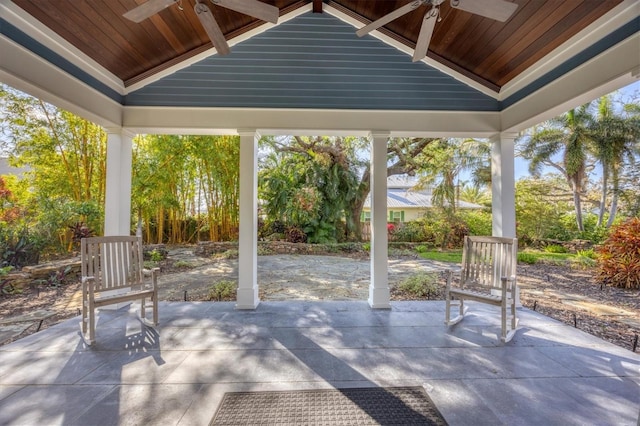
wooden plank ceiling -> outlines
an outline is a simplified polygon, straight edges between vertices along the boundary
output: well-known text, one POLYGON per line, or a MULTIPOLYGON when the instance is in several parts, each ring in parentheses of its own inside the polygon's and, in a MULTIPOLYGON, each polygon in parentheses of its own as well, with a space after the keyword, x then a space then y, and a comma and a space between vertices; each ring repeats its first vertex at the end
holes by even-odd
MULTIPOLYGON (((121 16, 146 0, 12 0, 22 9, 121 79, 126 85, 130 85, 210 48, 211 44, 193 11, 194 0, 182 0, 182 10, 175 4, 137 25, 121 16)), ((561 44, 617 5, 623 0, 508 0, 518 4, 518 9, 506 23, 499 22, 450 7, 448 0, 441 5, 441 21, 437 23, 429 49, 428 56, 482 84, 496 91, 561 44)), ((325 0, 324 3, 359 20, 364 24, 377 19, 413 0, 325 0)), ((414 47, 427 6, 423 6, 387 24, 381 31, 411 48, 414 47)), ((264 23, 253 18, 221 7, 211 6, 214 15, 228 41, 264 23)), ((280 8, 280 16, 308 4, 313 0, 260 0, 280 8)), ((319 9, 320 1, 315 0, 314 9, 319 9)))

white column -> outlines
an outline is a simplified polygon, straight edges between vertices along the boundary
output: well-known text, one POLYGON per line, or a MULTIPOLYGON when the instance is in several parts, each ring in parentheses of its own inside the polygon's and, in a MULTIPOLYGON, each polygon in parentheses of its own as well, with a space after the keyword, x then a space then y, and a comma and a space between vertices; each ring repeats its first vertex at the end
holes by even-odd
MULTIPOLYGON (((501 133, 492 138, 492 160, 491 164, 492 178, 492 236, 516 238, 515 192, 515 179, 514 160, 515 156, 514 145, 514 141, 518 134, 516 133, 501 133)), ((518 286, 516 290, 515 302, 517 307, 522 307, 520 299, 520 292, 518 286)))
POLYGON ((388 242, 387 219, 387 145, 389 137, 389 132, 372 132, 370 136, 371 146, 371 166, 370 183, 371 205, 371 263, 370 272, 371 276, 368 302, 371 307, 377 309, 390 309, 390 292, 388 284, 388 242))
MULTIPOLYGON (((132 156, 132 144, 133 134, 121 128, 108 128, 107 133, 105 208, 104 236, 130 236, 131 198, 132 156)), ((117 310, 132 303, 128 301, 100 307, 101 310, 117 310)), ((126 289, 106 291, 104 295, 113 295, 126 292, 126 289)))
POLYGON ((514 238, 516 235, 515 200, 514 148, 514 141, 518 133, 502 133, 492 138, 492 159, 491 163, 492 179, 492 232, 493 236, 514 238))
POLYGON ((106 171, 105 206, 104 235, 130 235, 131 197, 132 153, 132 134, 120 128, 107 129, 107 148, 106 171))
POLYGON ((258 170, 257 157, 260 134, 254 130, 239 130, 240 139, 239 190, 239 272, 236 309, 255 309, 259 303, 257 279, 257 221, 258 215, 257 208, 258 170))

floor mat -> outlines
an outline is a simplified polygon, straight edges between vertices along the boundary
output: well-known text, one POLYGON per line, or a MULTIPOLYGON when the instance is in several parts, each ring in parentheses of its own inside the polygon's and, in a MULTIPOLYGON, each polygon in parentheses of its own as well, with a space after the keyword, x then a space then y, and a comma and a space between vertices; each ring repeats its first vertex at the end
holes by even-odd
POLYGON ((226 393, 210 425, 222 426, 239 425, 439 425, 447 424, 425 391, 423 387, 399 387, 381 388, 355 388, 290 391, 240 392, 226 393))

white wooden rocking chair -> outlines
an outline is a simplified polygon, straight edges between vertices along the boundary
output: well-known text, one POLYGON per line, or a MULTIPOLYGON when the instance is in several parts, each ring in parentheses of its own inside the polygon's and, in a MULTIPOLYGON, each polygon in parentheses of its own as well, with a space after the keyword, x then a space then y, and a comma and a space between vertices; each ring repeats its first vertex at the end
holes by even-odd
POLYGON ((445 325, 452 325, 461 321, 469 308, 464 304, 464 300, 472 300, 500 307, 501 323, 501 341, 508 342, 515 333, 518 321, 516 312, 516 293, 517 239, 513 238, 466 236, 464 242, 463 254, 459 286, 454 287, 452 271, 448 271, 446 290, 446 314, 445 325), (451 318, 451 308, 457 306, 459 310, 457 317, 451 318))
POLYGON ((145 302, 148 297, 152 301, 153 319, 152 325, 158 325, 158 299, 157 278, 158 268, 152 269, 150 282, 146 282, 144 275, 142 241, 141 237, 127 236, 108 236, 104 237, 82 238, 81 243, 82 314, 82 328, 83 338, 90 344, 95 343, 95 330, 96 322, 95 309, 105 306, 127 301, 140 300, 141 305, 140 312, 141 319, 146 322, 145 302), (89 334, 87 339, 87 328, 89 334))

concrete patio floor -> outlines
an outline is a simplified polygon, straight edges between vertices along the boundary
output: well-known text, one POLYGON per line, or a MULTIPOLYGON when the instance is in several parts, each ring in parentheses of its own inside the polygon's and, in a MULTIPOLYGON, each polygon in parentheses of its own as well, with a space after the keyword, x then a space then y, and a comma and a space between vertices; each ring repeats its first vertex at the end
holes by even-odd
POLYGON ((262 302, 255 311, 235 311, 234 303, 182 302, 160 303, 160 325, 156 330, 144 327, 134 313, 136 305, 116 311, 101 311, 95 346, 85 347, 79 335, 78 317, 0 348, 0 425, 208 425, 225 391, 289 390, 340 387, 399 386, 423 386, 450 425, 637 425, 640 405, 640 356, 532 311, 520 309, 520 330, 509 344, 501 344, 497 338, 498 318, 493 307, 470 303, 470 314, 463 322, 449 329, 444 326, 444 302, 392 302, 392 310, 371 310, 366 302, 262 302))

